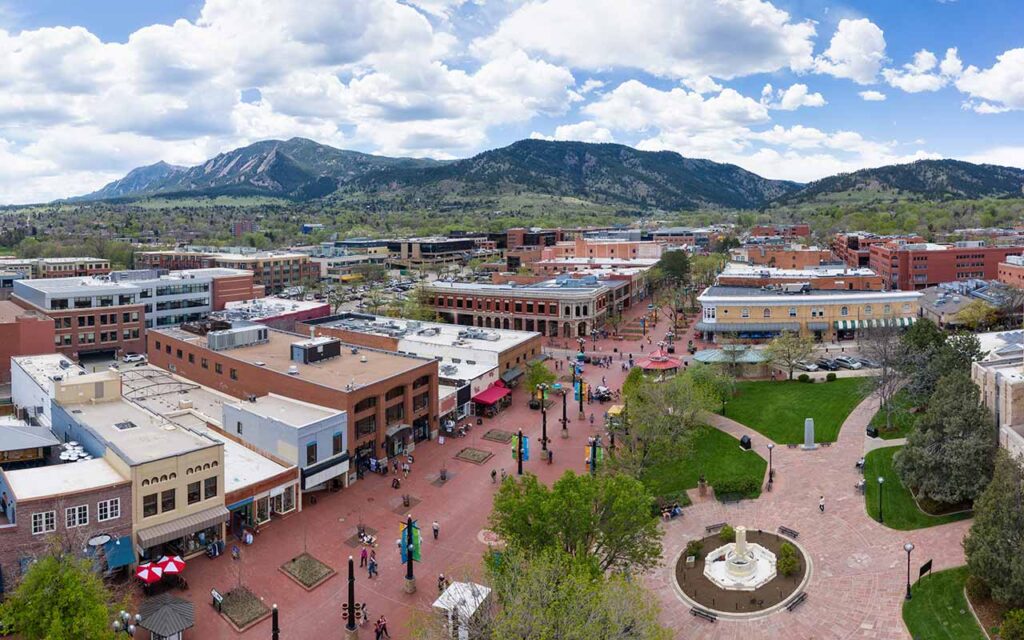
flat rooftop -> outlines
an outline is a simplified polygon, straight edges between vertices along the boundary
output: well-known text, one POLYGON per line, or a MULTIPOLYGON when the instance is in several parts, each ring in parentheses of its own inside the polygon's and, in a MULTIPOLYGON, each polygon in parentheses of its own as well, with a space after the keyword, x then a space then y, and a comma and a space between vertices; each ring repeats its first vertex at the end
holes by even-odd
POLYGON ((558 291, 597 291, 608 288, 614 283, 604 281, 589 281, 581 279, 572 280, 568 279, 550 279, 535 283, 522 285, 467 282, 460 281, 454 282, 433 282, 425 286, 431 290, 443 291, 447 290, 469 292, 477 291, 483 293, 492 292, 496 293, 513 291, 524 292, 541 292, 550 293, 558 291))
POLYGON ((719 275, 723 276, 756 278, 761 277, 796 278, 813 278, 851 276, 875 276, 875 272, 869 268, 860 267, 854 268, 838 265, 825 265, 800 269, 792 269, 755 265, 737 262, 729 262, 719 275))
POLYGON ((767 290, 754 287, 747 287, 715 285, 707 288, 698 299, 712 298, 785 299, 796 301, 812 301, 822 300, 833 301, 843 299, 847 299, 851 301, 888 299, 895 300, 918 300, 921 296, 920 292, 910 291, 815 290, 810 293, 788 293, 778 290, 767 290))
POLYGON ((238 316, 255 321, 261 319, 274 317, 292 313, 298 313, 313 310, 330 305, 326 300, 293 300, 275 297, 266 297, 251 300, 233 301, 227 303, 224 315, 229 317, 238 316))
POLYGON ((44 318, 43 314, 28 310, 8 300, 0 301, 0 324, 7 324, 15 322, 18 317, 26 315, 34 316, 38 318, 44 318))
MULTIPOLYGON (((534 264, 553 265, 563 265, 567 266, 582 265, 600 266, 604 264, 611 264, 629 267, 652 267, 660 261, 655 258, 628 258, 606 257, 560 257, 535 261, 534 264)), ((649 244, 655 245, 658 243, 650 243, 649 244)))
POLYGON ((33 356, 18 356, 12 357, 12 361, 18 364, 33 380, 40 387, 49 388, 54 376, 60 375, 66 380, 69 376, 86 375, 87 371, 62 354, 53 353, 33 356))
MULTIPOLYGON (((412 371, 426 364, 431 359, 373 349, 357 345, 343 344, 341 356, 310 364, 293 361, 291 357, 291 344, 309 340, 307 336, 269 329, 266 343, 233 348, 214 352, 219 356, 259 366, 283 375, 288 375, 290 367, 296 367, 300 379, 335 389, 343 389, 350 384, 364 386, 412 371), (351 348, 357 348, 358 354, 351 354, 351 348)), ((151 335, 165 335, 202 348, 208 348, 207 338, 176 328, 158 329, 149 331, 151 335)))
POLYGON ((412 320, 359 313, 344 313, 304 322, 312 326, 336 328, 354 332, 398 338, 400 342, 399 348, 405 350, 401 343, 443 346, 460 346, 470 349, 500 353, 536 338, 539 334, 535 332, 513 330, 476 328, 453 324, 412 320))
POLYGON ((274 394, 256 397, 255 402, 233 400, 233 405, 253 414, 273 419, 292 427, 299 428, 344 412, 274 394))
POLYGON ((130 281, 114 281, 88 276, 80 276, 78 277, 31 279, 17 281, 19 285, 37 290, 45 293, 56 294, 64 293, 69 295, 75 292, 81 292, 90 295, 102 295, 107 292, 112 295, 130 293, 139 293, 141 289, 130 281))
POLYGON ((8 471, 4 472, 16 500, 30 500, 71 494, 114 486, 121 484, 127 484, 129 480, 120 475, 105 459, 99 458, 90 460, 8 471))

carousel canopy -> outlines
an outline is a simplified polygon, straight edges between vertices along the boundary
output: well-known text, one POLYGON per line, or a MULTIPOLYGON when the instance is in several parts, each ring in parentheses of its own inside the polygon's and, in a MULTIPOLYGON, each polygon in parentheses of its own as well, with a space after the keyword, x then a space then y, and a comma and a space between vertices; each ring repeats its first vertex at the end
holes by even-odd
POLYGON ((639 358, 635 364, 643 370, 660 371, 677 369, 682 366, 682 359, 669 354, 662 349, 658 350, 645 357, 639 358))
POLYGON ((721 349, 713 349, 697 351, 694 355, 694 360, 701 363, 708 364, 760 364, 767 361, 768 357, 760 350, 738 345, 729 345, 721 349))

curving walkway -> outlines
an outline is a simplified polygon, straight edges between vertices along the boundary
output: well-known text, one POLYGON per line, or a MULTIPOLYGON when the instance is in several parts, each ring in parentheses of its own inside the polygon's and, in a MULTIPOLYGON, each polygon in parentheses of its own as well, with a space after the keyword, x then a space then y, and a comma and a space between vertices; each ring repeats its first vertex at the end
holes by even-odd
MULTIPOLYGON (((686 509, 685 516, 665 525, 663 564, 645 576, 646 583, 659 597, 664 622, 675 630, 678 638, 710 639, 771 638, 802 639, 849 638, 911 638, 903 625, 901 614, 906 577, 905 541, 913 541, 912 574, 928 559, 934 559, 935 571, 964 563, 961 541, 971 522, 963 521, 911 532, 892 531, 867 517, 863 498, 854 488, 861 474, 854 464, 865 452, 864 430, 877 409, 877 400, 871 396, 856 407, 844 423, 836 443, 811 452, 776 445, 772 461, 776 474, 773 493, 765 493, 757 500, 727 506, 709 499, 686 509), (705 525, 724 521, 773 531, 782 524, 800 532, 799 542, 812 557, 814 569, 807 591, 809 599, 793 613, 783 611, 758 620, 706 622, 689 615, 689 609, 677 596, 673 586, 675 561, 690 538, 703 537, 705 525), (818 499, 824 494, 827 512, 819 514, 818 499)), ((749 434, 757 451, 766 457, 768 438, 728 418, 713 416, 711 424, 735 437, 749 434)))

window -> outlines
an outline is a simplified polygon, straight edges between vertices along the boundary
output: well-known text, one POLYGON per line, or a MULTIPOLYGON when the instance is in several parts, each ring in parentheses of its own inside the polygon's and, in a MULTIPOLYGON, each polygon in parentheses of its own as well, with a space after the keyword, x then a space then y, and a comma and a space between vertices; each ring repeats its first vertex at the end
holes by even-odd
POLYGON ((66 518, 66 528, 73 528, 88 525, 88 505, 80 505, 66 508, 65 512, 66 518))
POLYGON ((400 403, 386 409, 385 416, 386 424, 390 425, 400 421, 405 418, 405 407, 404 403, 400 403))
POLYGON ((399 386, 391 389, 385 394, 385 400, 389 401, 403 396, 405 392, 404 386, 399 386))
POLYGON ((797 315, 797 311, 796 307, 789 307, 788 312, 789 317, 796 317, 797 315))
POLYGON ((56 511, 46 511, 48 512, 32 513, 32 534, 37 535, 47 533, 54 532, 56 528, 55 522, 56 515, 56 511))
POLYGON ((367 417, 356 421, 355 426, 355 433, 356 437, 361 437, 372 434, 376 431, 376 415, 371 415, 367 417))
POLYGON ((909 312, 910 310, 910 304, 908 303, 904 303, 902 306, 903 313, 904 312, 909 312))
POLYGON ((187 485, 187 504, 191 505, 201 501, 201 486, 198 480, 187 485))
POLYGON ((238 378, 237 369, 233 368, 229 368, 229 373, 230 379, 235 380, 239 379, 238 378))
POLYGON ((703 312, 705 320, 714 320, 716 316, 716 307, 704 307, 703 312))
POLYGON ((333 433, 332 440, 332 455, 337 455, 341 453, 343 449, 343 437, 341 432, 333 433))
POLYGON ((236 421, 236 433, 240 435, 242 435, 243 431, 243 425, 241 421, 236 421))
POLYGON ((315 464, 317 461, 317 444, 314 442, 306 444, 306 465, 309 466, 315 464))
POLYGON ((204 369, 208 369, 208 362, 207 358, 201 358, 201 367, 204 369))
POLYGON ((143 501, 143 518, 154 516, 158 513, 158 494, 155 493, 144 496, 143 501))
POLYGON ((849 314, 849 308, 846 306, 842 306, 840 310, 840 315, 843 316, 848 316, 849 314))
POLYGON ((872 311, 872 306, 869 304, 863 307, 864 314, 867 315, 872 315, 873 309, 872 311))
POLYGON ((749 318, 749 308, 745 307, 741 308, 741 318, 749 318))
POLYGON ((763 317, 766 318, 770 318, 771 316, 771 309, 769 308, 764 308, 763 311, 763 317))
POLYGON ((158 339, 156 342, 155 340, 155 348, 156 350, 160 350, 161 348, 161 343, 158 339))
POLYGON ((887 304, 886 303, 883 310, 884 314, 890 314, 891 312, 891 305, 887 304))
POLYGON ((217 496, 218 488, 217 477, 213 476, 204 480, 204 489, 205 499, 217 496))
POLYGON ((194 364, 195 360, 194 354, 192 353, 188 353, 187 359, 188 359, 189 364, 194 364))
POLYGON ((106 501, 101 501, 97 503, 97 520, 101 522, 116 519, 120 517, 120 498, 114 498, 106 501))
POLYGON ((176 508, 176 490, 172 488, 164 491, 161 494, 161 512, 164 513, 172 511, 176 508))
POLYGON ((215 363, 215 373, 218 374, 222 374, 222 370, 223 368, 221 363, 215 363))

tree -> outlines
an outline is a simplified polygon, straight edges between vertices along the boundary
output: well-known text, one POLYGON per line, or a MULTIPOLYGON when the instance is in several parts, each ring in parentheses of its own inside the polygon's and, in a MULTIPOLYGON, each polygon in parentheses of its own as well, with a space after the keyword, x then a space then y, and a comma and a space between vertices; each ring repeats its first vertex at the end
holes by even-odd
POLYGON ((689 366, 685 374, 690 380, 692 384, 701 389, 707 396, 713 407, 719 406, 725 401, 733 397, 736 389, 736 379, 719 368, 705 365, 689 366))
POLYGON ((538 384, 552 384, 558 377, 542 362, 535 362, 528 365, 525 377, 525 383, 526 389, 533 393, 538 384))
POLYGON ((656 265, 666 282, 676 286, 688 284, 690 280, 691 273, 689 256, 685 250, 665 250, 656 265))
POLYGON ((973 524, 963 542, 968 567, 972 575, 982 580, 990 588, 993 600, 1009 607, 1024 607, 1024 561, 1021 557, 1021 549, 1024 542, 1024 469, 1020 459, 1013 459, 1007 451, 1000 449, 996 454, 994 469, 991 482, 975 503, 973 524))
POLYGON ((723 355, 727 372, 734 377, 738 377, 741 372, 742 360, 749 346, 744 344, 740 338, 738 332, 728 332, 718 332, 716 341, 719 345, 723 355))
POLYGON ((998 310, 993 306, 981 300, 975 299, 970 302, 956 314, 956 319, 971 331, 977 331, 986 329, 993 325, 998 319, 998 310))
POLYGON ((572 640, 669 640, 673 634, 658 623, 658 608, 650 594, 637 582, 622 574, 605 575, 590 564, 553 548, 537 554, 513 548, 505 551, 498 560, 491 556, 487 573, 500 607, 490 627, 490 633, 469 637, 496 640, 521 640, 525 638, 572 640))
POLYGON ((684 307, 686 302, 686 295, 687 287, 682 285, 672 284, 660 290, 655 299, 655 305, 663 310, 663 312, 670 320, 671 331, 674 333, 678 325, 677 319, 680 312, 684 307))
POLYGON ((766 346, 766 353, 772 362, 788 372, 788 379, 792 380, 794 371, 798 362, 809 358, 814 351, 814 342, 812 338, 799 335, 795 332, 784 332, 766 346))
POLYGON ((791 543, 784 542, 781 546, 777 561, 777 569, 780 574, 787 577, 792 575, 798 571, 800 567, 800 563, 795 549, 791 543))
POLYGON ((693 256, 691 260, 692 279, 697 288, 704 288, 711 285, 717 276, 723 269, 727 261, 727 257, 721 254, 710 254, 693 256))
POLYGON ((410 292, 407 298, 401 305, 401 317, 412 320, 427 321, 438 321, 438 315, 435 309, 430 303, 430 295, 422 285, 418 285, 414 290, 410 292))
POLYGON ((883 326, 869 329, 861 334, 860 349, 862 355, 878 363, 878 375, 867 379, 867 383, 872 385, 874 393, 879 397, 880 407, 886 417, 886 429, 891 430, 893 426, 893 406, 892 399, 905 382, 904 372, 907 361, 908 347, 898 327, 883 326))
POLYGON ((29 640, 42 640, 105 639, 113 636, 109 626, 113 620, 114 598, 92 568, 89 561, 55 549, 54 552, 40 558, 30 568, 15 591, 0 607, 0 627, 29 640))
POLYGON ((974 500, 981 494, 991 477, 996 443, 993 433, 994 426, 991 414, 980 401, 978 388, 966 373, 957 372, 941 379, 927 409, 908 438, 907 443, 894 457, 894 466, 905 486, 917 490, 920 495, 940 503, 955 504, 974 500))
POLYGON ((999 628, 999 636, 1000 640, 1024 640, 1024 609, 1013 609, 1005 614, 1002 623, 999 628))
POLYGON ((494 509, 490 517, 491 528, 510 544, 535 553, 551 549, 559 549, 580 560, 591 558, 599 570, 641 570, 653 567, 659 560, 661 531, 656 517, 652 515, 653 498, 641 481, 621 474, 578 475, 568 470, 550 489, 529 473, 519 480, 509 479, 502 483, 494 499, 494 509))
POLYGON ((936 344, 934 341, 924 342, 924 348, 908 350, 904 362, 904 372, 907 376, 907 390, 918 402, 926 402, 933 394, 939 379, 953 372, 970 372, 972 362, 979 360, 983 356, 978 338, 972 334, 961 332, 950 336, 942 335, 942 341, 936 344))

